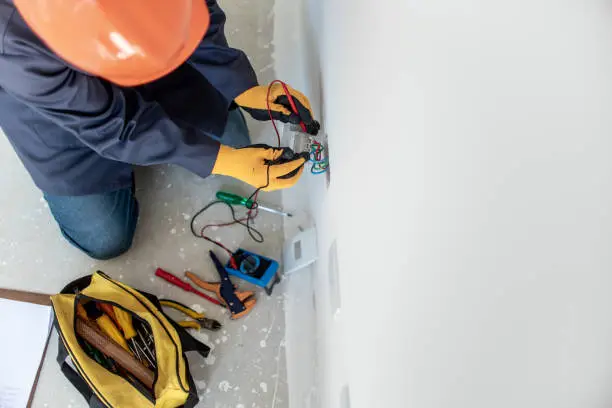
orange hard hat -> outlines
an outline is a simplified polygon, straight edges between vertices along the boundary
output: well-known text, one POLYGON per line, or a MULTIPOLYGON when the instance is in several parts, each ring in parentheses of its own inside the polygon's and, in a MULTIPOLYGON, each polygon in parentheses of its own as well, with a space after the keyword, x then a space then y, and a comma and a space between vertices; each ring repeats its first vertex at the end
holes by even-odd
POLYGON ((31 29, 59 56, 76 67, 92 75, 101 77, 122 86, 135 86, 161 78, 181 65, 195 50, 208 28, 210 17, 204 0, 47 0, 43 1, 25 0, 14 0, 15 5, 31 29))

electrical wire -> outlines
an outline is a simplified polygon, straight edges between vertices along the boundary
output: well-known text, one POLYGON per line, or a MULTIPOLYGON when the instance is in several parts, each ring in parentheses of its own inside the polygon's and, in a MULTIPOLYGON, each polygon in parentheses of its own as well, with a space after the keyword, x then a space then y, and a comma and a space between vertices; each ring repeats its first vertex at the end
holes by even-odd
MULTIPOLYGON (((272 87, 275 83, 279 83, 282 87, 284 92, 287 97, 291 107, 294 113, 299 117, 299 112, 291 94, 288 88, 287 84, 280 80, 273 80, 270 84, 268 88, 266 101, 267 105, 268 113, 273 125, 277 138, 278 143, 278 147, 280 147, 280 134, 275 123, 272 115, 272 111, 270 107, 270 94, 272 87)), ((304 133, 308 133, 305 123, 300 119, 299 125, 304 133)))
POLYGON ((324 154, 325 147, 320 143, 314 140, 311 145, 310 158, 311 163, 312 161, 311 173, 316 175, 324 173, 328 170, 329 166, 329 162, 328 158, 324 154))
MULTIPOLYGON (((233 268, 237 269, 237 265, 233 257, 234 253, 223 244, 205 235, 205 230, 214 227, 227 227, 238 224, 244 226, 252 239, 258 243, 263 243, 264 239, 263 234, 252 225, 253 221, 258 216, 257 203, 257 199, 260 191, 268 187, 270 183, 270 169, 271 163, 266 166, 266 184, 257 188, 248 198, 254 203, 248 210, 245 217, 238 218, 233 206, 221 200, 216 200, 211 202, 196 212, 191 218, 190 227, 192 234, 196 237, 204 239, 218 246, 228 253, 230 257, 230 263, 233 268), (208 224, 202 227, 198 232, 195 227, 196 219, 209 209, 218 204, 224 204, 230 209, 232 221, 224 223, 208 224)), ((280 134, 272 114, 272 110, 270 106, 270 95, 272 87, 275 83, 280 83, 295 113, 299 114, 296 106, 286 84, 279 80, 274 80, 269 84, 267 92, 266 102, 268 113, 276 135, 278 149, 281 145, 280 134)), ((305 131, 305 125, 302 121, 300 124, 305 131)))
POLYGON ((237 266, 233 257, 233 251, 232 251, 220 242, 211 238, 204 233, 206 229, 213 227, 225 227, 237 224, 243 225, 247 230, 252 239, 259 243, 264 242, 264 238, 260 231, 249 225, 248 220, 255 218, 257 214, 257 210, 249 209, 245 218, 237 218, 235 210, 233 206, 221 200, 216 200, 211 202, 199 210, 193 215, 190 224, 191 233, 196 237, 204 239, 218 246, 228 253, 230 257, 230 262, 233 268, 237 269, 237 266), (204 226, 199 231, 196 231, 195 224, 197 218, 206 211, 217 204, 223 204, 230 210, 233 221, 224 223, 212 224, 208 224, 204 226), (255 215, 251 216, 251 211, 255 211, 255 215))

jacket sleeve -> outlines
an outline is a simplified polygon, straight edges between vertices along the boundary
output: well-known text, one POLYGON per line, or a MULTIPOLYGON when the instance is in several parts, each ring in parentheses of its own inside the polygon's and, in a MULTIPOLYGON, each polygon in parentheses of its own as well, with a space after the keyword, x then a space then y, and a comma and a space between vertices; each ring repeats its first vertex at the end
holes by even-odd
POLYGON ((207 32, 197 48, 188 60, 189 64, 199 71, 224 97, 230 105, 236 97, 246 90, 258 85, 256 75, 245 53, 237 49, 229 47, 224 31, 226 16, 215 0, 206 0, 210 15, 210 24, 207 32))
POLYGON ((132 164, 145 165, 164 163, 177 164, 203 177, 208 176, 212 170, 220 144, 197 129, 179 127, 171 120, 158 103, 145 101, 134 89, 120 87, 95 77, 90 76, 71 68, 51 54, 41 44, 13 41, 5 45, 4 54, 0 55, 0 87, 17 99, 69 132, 103 157, 132 164))

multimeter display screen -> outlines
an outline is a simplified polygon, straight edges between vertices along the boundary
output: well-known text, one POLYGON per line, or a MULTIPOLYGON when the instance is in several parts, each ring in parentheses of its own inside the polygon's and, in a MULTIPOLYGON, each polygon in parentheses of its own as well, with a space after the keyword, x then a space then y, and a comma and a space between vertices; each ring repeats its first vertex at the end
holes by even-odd
POLYGON ((258 279, 262 277, 271 265, 271 262, 265 259, 253 254, 247 253, 239 249, 234 255, 234 259, 238 265, 240 272, 244 273, 244 274, 258 279))

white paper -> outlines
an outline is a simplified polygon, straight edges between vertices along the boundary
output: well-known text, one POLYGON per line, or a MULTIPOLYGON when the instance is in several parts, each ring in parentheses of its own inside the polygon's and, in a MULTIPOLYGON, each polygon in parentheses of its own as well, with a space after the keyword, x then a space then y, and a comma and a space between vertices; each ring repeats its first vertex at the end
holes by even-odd
POLYGON ((0 340, 0 408, 25 408, 41 361, 49 333, 51 317, 51 307, 4 299, 0 299, 0 329, 2 333, 0 340))

